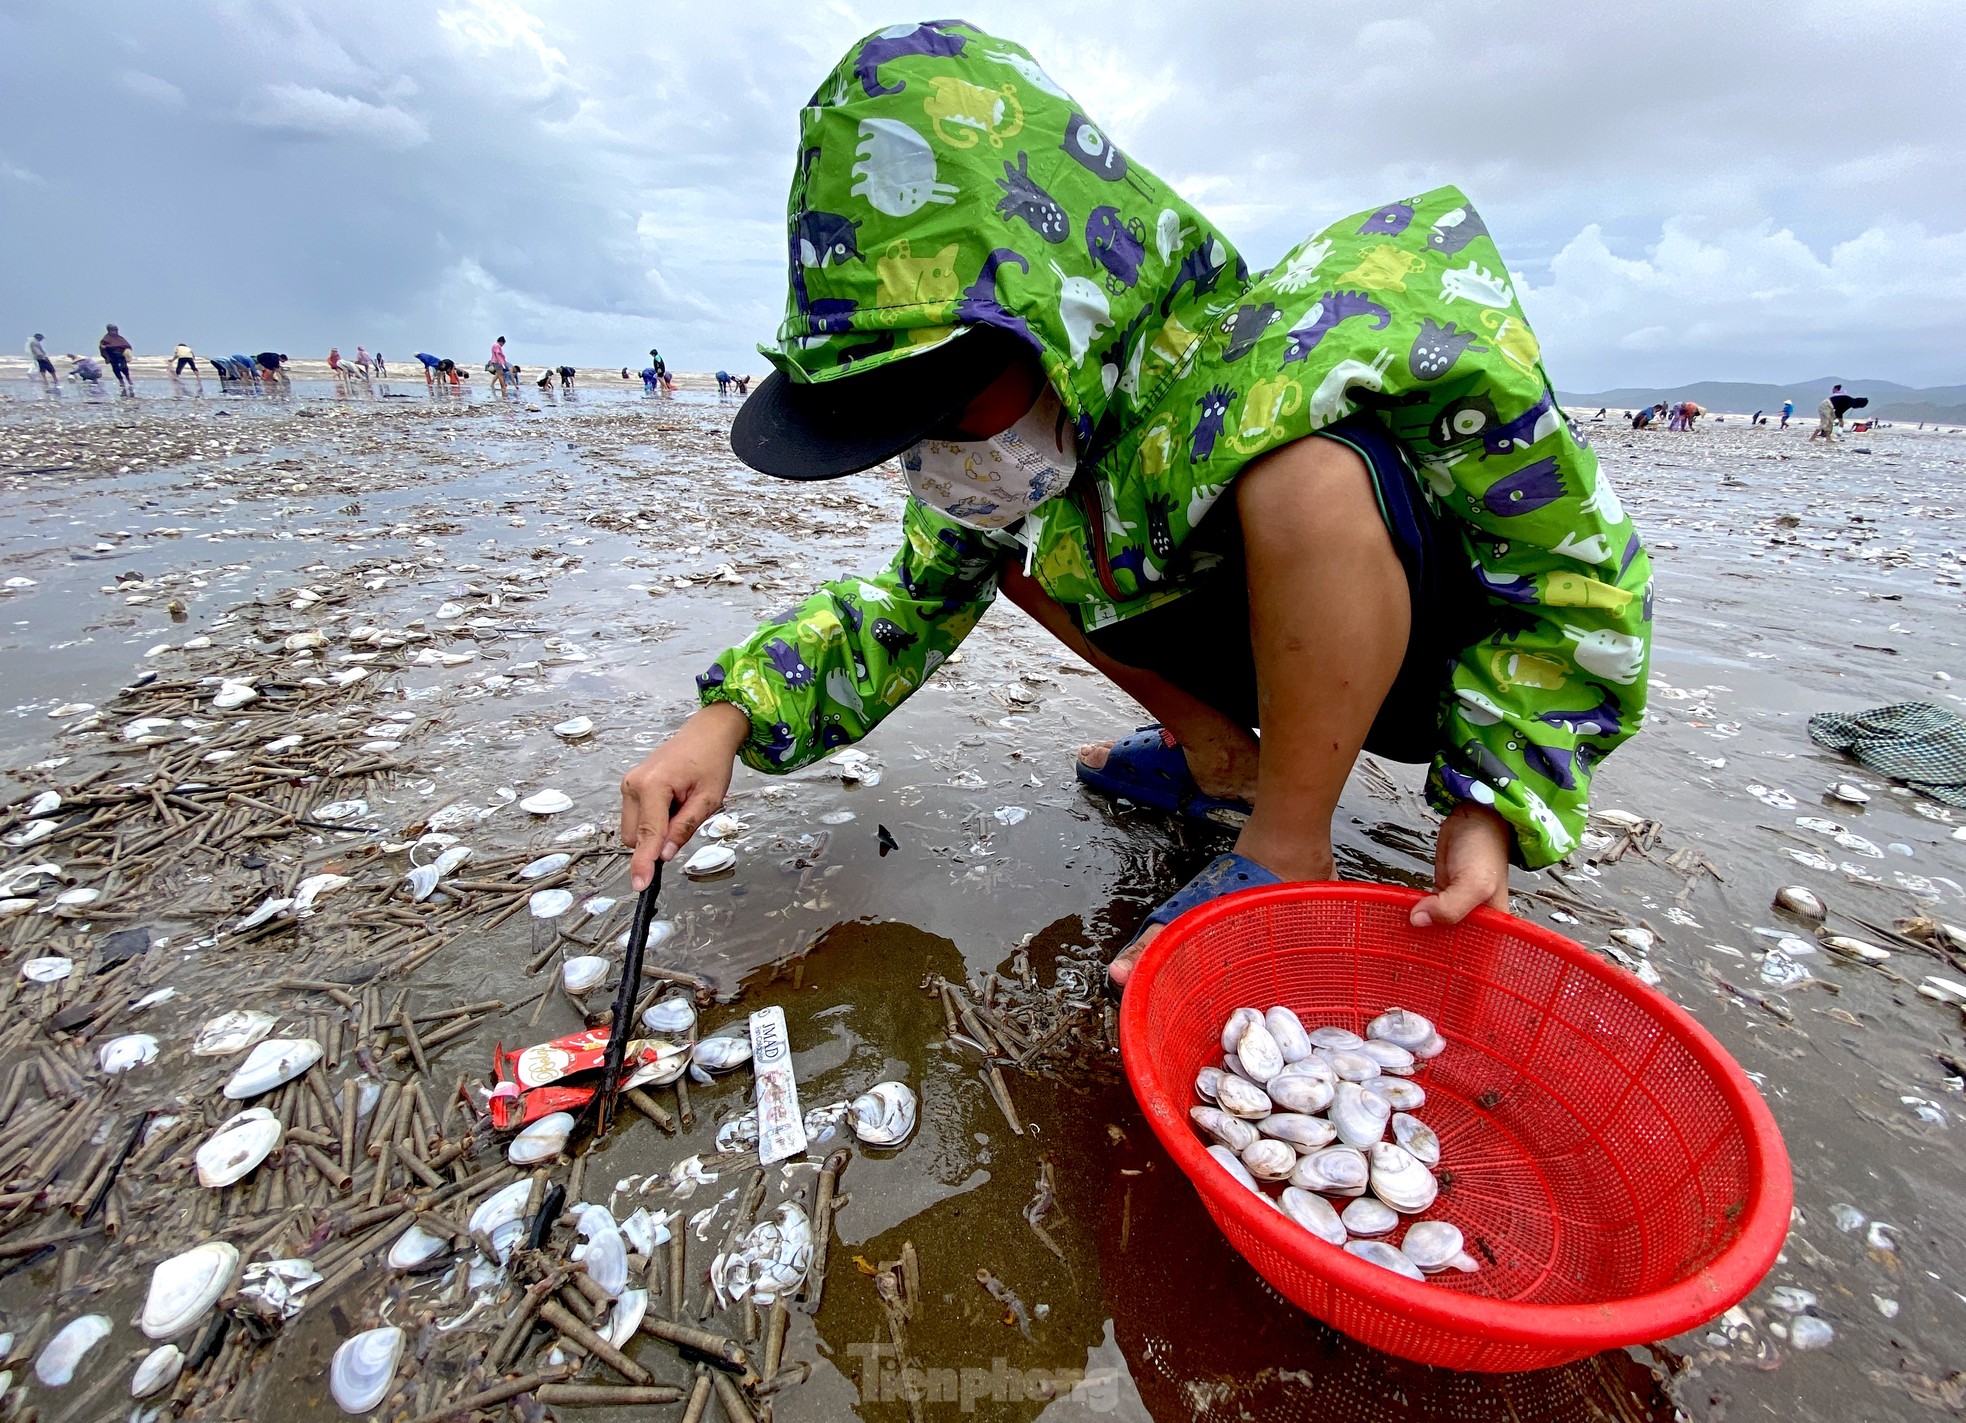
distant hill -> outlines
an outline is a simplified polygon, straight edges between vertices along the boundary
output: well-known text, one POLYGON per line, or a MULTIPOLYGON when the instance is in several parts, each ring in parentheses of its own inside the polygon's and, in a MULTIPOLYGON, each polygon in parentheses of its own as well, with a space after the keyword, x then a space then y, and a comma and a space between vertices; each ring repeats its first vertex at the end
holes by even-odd
POLYGON ((1779 411, 1784 399, 1794 399, 1799 416, 1811 414, 1833 385, 1841 383, 1850 393, 1869 397, 1871 403, 1862 413, 1896 421, 1966 425, 1966 384, 1920 389, 1886 381, 1827 376, 1783 385, 1711 381, 1649 387, 1627 387, 1593 393, 1558 393, 1560 401, 1571 411, 1593 412, 1598 408, 1633 409, 1643 404, 1690 399, 1708 410, 1743 413, 1779 411))

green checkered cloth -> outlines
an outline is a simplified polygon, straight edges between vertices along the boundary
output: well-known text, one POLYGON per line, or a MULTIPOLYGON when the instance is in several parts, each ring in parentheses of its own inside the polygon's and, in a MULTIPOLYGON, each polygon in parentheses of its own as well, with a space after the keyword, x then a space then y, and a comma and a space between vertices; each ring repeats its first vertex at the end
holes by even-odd
POLYGON ((1966 807, 1966 719, 1936 704, 1913 702, 1875 708, 1854 714, 1818 713, 1806 725, 1811 738, 1821 745, 1850 755, 1866 768, 1901 781, 1918 793, 1952 806, 1966 807))

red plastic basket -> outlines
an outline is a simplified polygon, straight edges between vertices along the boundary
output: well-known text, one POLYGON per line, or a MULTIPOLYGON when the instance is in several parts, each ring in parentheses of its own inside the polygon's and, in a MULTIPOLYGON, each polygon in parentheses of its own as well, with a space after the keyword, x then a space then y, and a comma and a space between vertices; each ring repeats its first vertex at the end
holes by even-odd
POLYGON ((1145 952, 1126 988, 1119 1025, 1126 1074, 1155 1131, 1235 1248, 1279 1291, 1311 1314, 1360 1341, 1411 1360, 1464 1370, 1513 1371, 1556 1366, 1612 1347, 1664 1339, 1705 1323, 1742 1299, 1772 1266, 1788 1231, 1793 1191, 1787 1152, 1763 1099, 1718 1042, 1670 1000, 1553 931, 1483 908, 1454 928, 1413 929, 1407 919, 1417 891, 1346 883, 1293 884, 1245 890, 1198 907, 1169 926, 1145 952), (1428 1095, 1420 1114, 1442 1141, 1442 1192, 1427 1216, 1460 1225, 1483 1269, 1413 1282, 1318 1240, 1257 1199, 1211 1160, 1189 1119, 1198 1069, 1220 1061, 1219 1029, 1236 1006, 1289 1005, 1311 1026, 1335 1024, 1362 1032, 1369 1019, 1393 1004, 1428 1015, 1449 1044, 1418 1076, 1428 1095))

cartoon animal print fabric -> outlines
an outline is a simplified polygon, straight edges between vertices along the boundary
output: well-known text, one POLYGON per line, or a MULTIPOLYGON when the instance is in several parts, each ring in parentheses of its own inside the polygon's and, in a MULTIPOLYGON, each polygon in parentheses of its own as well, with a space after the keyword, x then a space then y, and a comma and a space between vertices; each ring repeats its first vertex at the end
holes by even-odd
POLYGON ((912 355, 983 323, 1028 341, 1079 438, 1080 478, 1008 531, 976 532, 910 499, 895 560, 878 574, 829 583, 796 611, 725 653, 699 678, 701 699, 740 705, 754 726, 743 758, 759 770, 789 771, 867 734, 945 660, 995 597, 999 569, 1013 557, 1093 630, 1183 596, 1203 572, 1189 563, 1188 538, 1250 460, 1363 409, 1399 440, 1440 510, 1456 523, 1501 631, 1463 652, 1441 691, 1440 736, 1428 784, 1440 808, 1465 799, 1495 807, 1515 830, 1520 861, 1538 867, 1568 855, 1581 836, 1591 769, 1642 723, 1649 649, 1650 567, 1639 539, 1593 454, 1556 402, 1503 259, 1472 203, 1451 186, 1382 203, 1306 239, 1269 272, 1255 276, 1212 222, 1129 156, 1025 50, 957 20, 893 26, 853 46, 803 109, 787 221, 791 276, 786 318, 766 356, 795 379, 819 383, 912 355))

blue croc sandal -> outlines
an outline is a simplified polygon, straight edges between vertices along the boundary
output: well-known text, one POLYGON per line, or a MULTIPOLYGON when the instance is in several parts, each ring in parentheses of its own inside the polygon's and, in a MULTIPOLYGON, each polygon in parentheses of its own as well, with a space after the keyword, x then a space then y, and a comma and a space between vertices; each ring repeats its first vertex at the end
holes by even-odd
POLYGON ((1142 927, 1169 924, 1191 909, 1238 890, 1281 883, 1280 877, 1255 861, 1230 851, 1215 858, 1182 888, 1156 908, 1146 919, 1142 927))
POLYGON ((1183 753, 1159 725, 1151 725, 1114 742, 1103 767, 1091 768, 1082 761, 1075 761, 1077 779, 1098 792, 1153 809, 1169 812, 1237 829, 1248 819, 1252 809, 1245 801, 1212 797, 1197 787, 1183 753))

